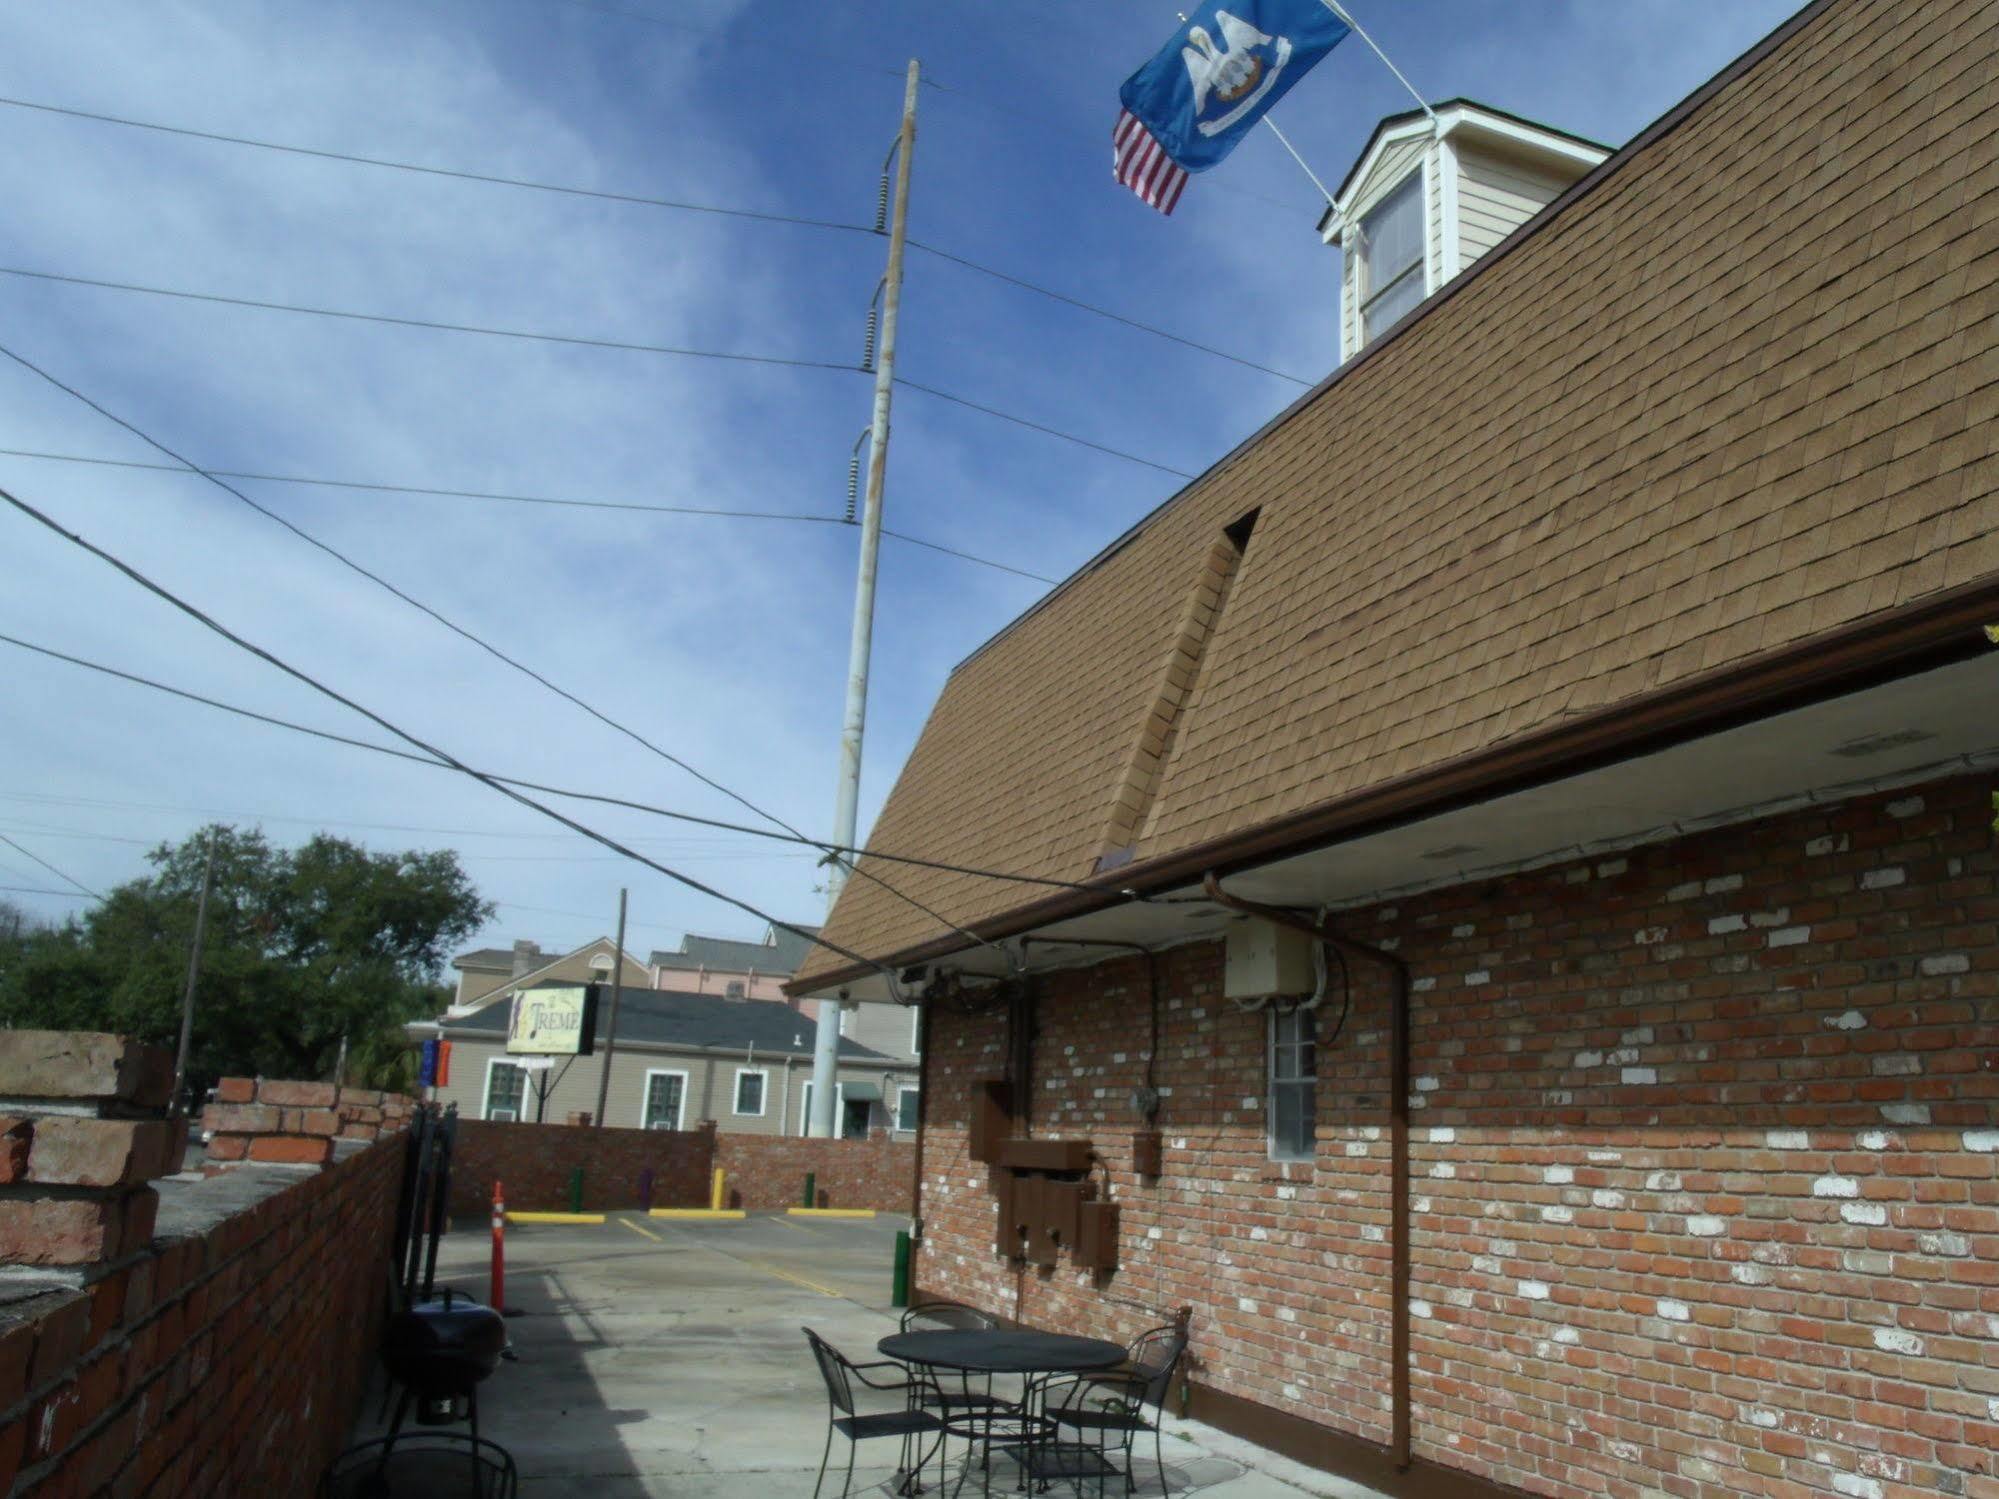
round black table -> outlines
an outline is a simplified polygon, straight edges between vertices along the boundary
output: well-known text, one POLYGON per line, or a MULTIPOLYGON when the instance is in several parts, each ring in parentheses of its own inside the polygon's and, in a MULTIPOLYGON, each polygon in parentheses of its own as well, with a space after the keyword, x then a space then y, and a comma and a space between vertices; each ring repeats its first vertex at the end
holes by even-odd
MULTIPOLYGON (((1014 1329, 941 1329, 897 1333, 882 1338, 877 1346, 882 1356, 913 1366, 954 1372, 962 1377, 974 1374, 1023 1376, 1022 1399, 1007 1410, 977 1409, 946 1417, 946 1431, 1009 1454, 1022 1466, 1022 1487, 1073 1474, 1100 1476, 1101 1464, 1076 1470, 1061 1463, 1053 1439, 1053 1422, 1039 1409, 1049 1376, 1098 1372, 1121 1365, 1129 1355, 1123 1345, 1103 1340, 1014 1329)), ((982 1490, 990 1495, 990 1468, 984 1468, 982 1490)), ((952 1493, 961 1492, 969 1467, 952 1493)))
POLYGON ((1128 1351, 1121 1345, 1109 1341, 1026 1330, 988 1329, 946 1329, 903 1332, 882 1338, 877 1346, 883 1356, 908 1364, 966 1372, 1002 1374, 1082 1373, 1110 1369, 1124 1362, 1128 1351))

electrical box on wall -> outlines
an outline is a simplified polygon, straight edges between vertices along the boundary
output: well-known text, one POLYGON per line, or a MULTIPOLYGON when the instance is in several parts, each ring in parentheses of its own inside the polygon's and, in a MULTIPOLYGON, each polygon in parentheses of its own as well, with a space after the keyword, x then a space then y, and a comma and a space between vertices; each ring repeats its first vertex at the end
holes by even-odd
POLYGON ((1232 999, 1249 999, 1277 995, 1309 993, 1317 986, 1311 949, 1312 939, 1304 933, 1258 917, 1230 925, 1225 938, 1225 996, 1232 999))

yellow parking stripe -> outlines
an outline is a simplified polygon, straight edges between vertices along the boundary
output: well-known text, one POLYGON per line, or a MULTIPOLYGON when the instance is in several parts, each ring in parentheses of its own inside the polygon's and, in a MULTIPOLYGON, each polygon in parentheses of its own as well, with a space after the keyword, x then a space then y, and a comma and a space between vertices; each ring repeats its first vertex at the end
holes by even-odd
POLYGON ((820 1294, 837 1299, 843 1299, 840 1292, 826 1286, 760 1261, 744 1259, 740 1262, 761 1270, 778 1278, 820 1294))
POLYGON ((786 1210, 788 1216, 818 1218, 872 1219, 877 1216, 876 1210, 865 1209, 809 1208, 793 1207, 786 1210))
POLYGON ((510 1223, 523 1224, 603 1224, 606 1216, 602 1213, 581 1213, 526 1211, 508 1211, 506 1217, 510 1223))
POLYGON ((622 1217, 615 1220, 624 1226, 641 1235, 656 1242, 665 1242, 663 1236, 655 1233, 639 1224, 631 1219, 622 1217))
POLYGON ((649 1210, 648 1216, 655 1219, 686 1221, 734 1221, 746 1219, 747 1213, 743 1210, 717 1209, 666 1209, 657 1208, 649 1210))

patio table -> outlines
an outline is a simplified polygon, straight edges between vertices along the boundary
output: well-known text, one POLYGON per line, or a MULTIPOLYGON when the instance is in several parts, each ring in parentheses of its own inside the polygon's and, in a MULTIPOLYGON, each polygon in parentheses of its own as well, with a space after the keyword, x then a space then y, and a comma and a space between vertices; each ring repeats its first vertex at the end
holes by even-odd
MULTIPOLYGON (((877 1346, 883 1356, 909 1365, 967 1376, 972 1374, 1024 1376, 1021 1406, 1010 1412, 973 1410, 947 1420, 947 1431, 973 1442, 1002 1443, 1000 1450, 1015 1458, 1022 1470, 1022 1487, 1031 1479, 1043 1484, 1052 1478, 1100 1476, 1101 1460, 1090 1447, 1053 1441, 1053 1423, 1038 1407, 1038 1398, 1048 1376, 1089 1373, 1113 1368, 1126 1361, 1126 1347, 1110 1341, 1021 1329, 940 1329, 897 1333, 882 1338, 877 1346)), ((961 1475, 955 1493, 962 1488, 965 1475, 961 1475)))

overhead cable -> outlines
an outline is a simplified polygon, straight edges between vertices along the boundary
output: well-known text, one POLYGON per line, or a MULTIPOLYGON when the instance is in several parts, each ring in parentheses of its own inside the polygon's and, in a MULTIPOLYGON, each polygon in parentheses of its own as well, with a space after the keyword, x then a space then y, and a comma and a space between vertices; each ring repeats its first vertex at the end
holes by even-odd
MULTIPOLYGON (((221 478, 306 486, 338 488, 377 493, 415 495, 570 508, 735 519, 800 522, 831 525, 849 524, 841 517, 795 512, 746 511, 712 507, 678 506, 639 502, 568 498, 515 493, 468 490, 209 468, 205 471, 221 478)), ((189 473, 180 465, 0 447, 0 456, 168 473, 189 473)), ((1051 585, 1060 580, 912 535, 884 528, 883 534, 912 545, 941 552, 981 566, 1051 585)))
MULTIPOLYGON (((468 170, 448 169, 389 159, 305 147, 130 118, 1 96, 0 105, 213 142, 379 168, 626 204, 872 235, 881 232, 878 226, 803 217, 710 204, 607 191, 468 170)), ((1062 304, 1121 325, 1304 387, 1312 382, 940 248, 910 238, 910 247, 1062 304)), ((901 69, 882 69, 900 78, 901 69)), ((961 91, 933 84, 947 92, 961 91)))
MULTIPOLYGON (((0 265, 0 274, 84 287, 343 320, 621 351, 827 370, 846 373, 866 373, 857 365, 773 356, 730 353, 418 319, 284 303, 97 279, 0 265)), ((1116 458, 1186 478, 1194 474, 949 393, 897 377, 896 384, 1116 458)))
POLYGON ((233 645, 364 718, 438 762, 593 841, 688 888, 739 909, 774 928, 788 932, 863 967, 882 973, 894 989, 894 975, 884 966, 814 932, 777 918, 742 900, 635 851, 604 834, 466 764, 232 630, 137 569, 58 522, 1 486, 0 499, 37 523, 115 569, 137 585, 233 645))
MULTIPOLYGON (((1104 887, 1047 877, 1018 874, 832 844, 800 835, 717 819, 624 798, 554 786, 488 771, 484 773, 493 779, 524 790, 605 805, 756 838, 798 844, 827 852, 997 881, 1077 891, 1101 892, 1104 887)), ((441 769, 451 767, 410 752, 257 712, 137 674, 1 633, 0 641, 24 650, 264 724, 338 744, 441 769)))
POLYGON ((15 886, 0 886, 0 892, 33 894, 55 896, 74 900, 84 898, 96 899, 98 897, 82 897, 72 891, 56 890, 39 887, 15 886))
POLYGON ((5 843, 16 851, 94 900, 102 901, 105 897, 26 848, 4 833, 0 833, 0 841, 5 843))

